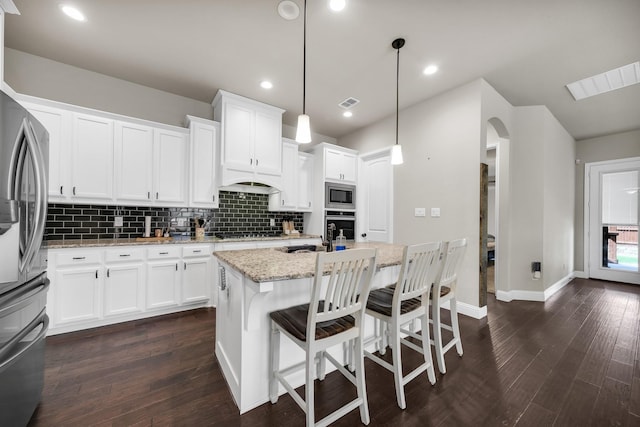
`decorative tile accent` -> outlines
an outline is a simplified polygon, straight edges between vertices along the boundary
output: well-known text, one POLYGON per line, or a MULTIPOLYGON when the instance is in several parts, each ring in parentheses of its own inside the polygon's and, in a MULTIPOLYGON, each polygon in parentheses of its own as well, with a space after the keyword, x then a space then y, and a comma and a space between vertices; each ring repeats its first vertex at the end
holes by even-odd
POLYGON ((109 239, 116 238, 134 238, 142 236, 144 232, 144 216, 152 216, 151 229, 170 227, 172 218, 189 218, 189 231, 194 234, 193 217, 205 218, 209 223, 204 230, 210 233, 218 232, 275 235, 282 233, 282 220, 293 220, 297 230, 303 231, 303 214, 294 212, 268 212, 268 195, 220 191, 219 209, 114 206, 96 205, 72 205, 56 203, 49 203, 48 208, 45 235, 45 240, 109 239), (115 216, 123 216, 123 226, 116 229, 113 225, 115 216), (272 217, 275 221, 276 227, 269 226, 272 217))

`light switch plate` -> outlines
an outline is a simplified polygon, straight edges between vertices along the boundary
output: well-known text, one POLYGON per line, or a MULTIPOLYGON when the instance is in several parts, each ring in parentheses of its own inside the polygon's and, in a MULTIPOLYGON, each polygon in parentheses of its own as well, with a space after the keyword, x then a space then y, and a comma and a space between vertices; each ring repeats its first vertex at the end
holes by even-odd
POLYGON ((417 217, 425 217, 426 215, 426 209, 424 208, 415 208, 414 211, 414 216, 417 217))
POLYGON ((431 217, 440 217, 440 208, 431 208, 431 217))
POLYGON ((115 217, 114 218, 114 227, 122 227, 123 225, 123 217, 121 216, 117 216, 115 217))

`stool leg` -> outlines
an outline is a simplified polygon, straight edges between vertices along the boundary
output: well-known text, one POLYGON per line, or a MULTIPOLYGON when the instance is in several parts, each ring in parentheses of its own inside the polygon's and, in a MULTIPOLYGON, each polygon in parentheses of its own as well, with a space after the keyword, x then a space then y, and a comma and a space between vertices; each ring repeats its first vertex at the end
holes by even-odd
POLYGON ((318 353, 319 360, 318 361, 318 377, 321 381, 325 379, 326 363, 325 353, 326 352, 322 351, 318 353))
POLYGON ((454 338, 456 341, 456 349, 459 356, 463 356, 463 350, 460 335, 458 318, 457 307, 457 300, 458 299, 454 298, 450 300, 450 305, 451 319, 454 338))
POLYGON ((368 425, 370 421, 365 379, 364 360, 363 348, 362 329, 361 327, 361 333, 359 337, 355 339, 355 372, 358 397, 362 399, 362 402, 359 408, 362 424, 368 425))
POLYGON ((398 406, 402 409, 406 409, 406 405, 404 391, 401 355, 401 343, 399 330, 400 326, 396 317, 394 317, 391 323, 392 323, 391 340, 393 344, 392 351, 394 374, 395 386, 398 406))
POLYGON ((441 326, 441 316, 439 304, 434 298, 432 305, 433 329, 434 340, 434 344, 437 362, 439 370, 442 374, 446 374, 446 368, 444 358, 442 339, 441 326))
POLYGON ((428 313, 428 306, 424 315, 420 317, 421 322, 422 340, 422 348, 423 350, 425 363, 427 364, 427 372, 430 383, 434 385, 436 381, 435 373, 431 351, 430 338, 429 328, 428 313))
POLYGON ((311 348, 307 348, 306 358, 305 375, 306 379, 305 386, 306 422, 306 427, 315 426, 314 407, 314 393, 315 349, 311 348))
POLYGON ((271 359, 269 383, 269 390, 271 403, 275 404, 278 400, 278 388, 279 382, 274 374, 279 370, 280 335, 280 331, 272 320, 272 331, 270 345, 270 350, 271 359))

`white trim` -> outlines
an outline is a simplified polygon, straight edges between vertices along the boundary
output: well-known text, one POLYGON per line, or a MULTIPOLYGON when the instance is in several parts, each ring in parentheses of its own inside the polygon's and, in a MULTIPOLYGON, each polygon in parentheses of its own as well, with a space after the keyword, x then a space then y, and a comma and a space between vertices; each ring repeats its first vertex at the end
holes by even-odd
POLYGON ((520 290, 504 291, 496 290, 496 299, 505 302, 510 302, 514 300, 531 301, 544 302, 565 286, 575 277, 575 273, 570 273, 543 291, 530 291, 520 290))
MULTIPOLYGON (((1 9, 5 12, 11 14, 15 14, 20 15, 19 11, 12 0, 0 0, 0 9, 1 9)), ((4 47, 4 45, 1 46, 4 47)))
POLYGON ((574 270, 573 275, 575 278, 579 278, 588 279, 588 274, 584 271, 575 271, 574 270))
MULTIPOLYGON (((481 319, 487 317, 487 306, 479 307, 463 302, 457 301, 457 307, 458 313, 470 317, 477 319, 481 319)), ((450 310, 450 300, 444 303, 441 307, 445 309, 450 310)))

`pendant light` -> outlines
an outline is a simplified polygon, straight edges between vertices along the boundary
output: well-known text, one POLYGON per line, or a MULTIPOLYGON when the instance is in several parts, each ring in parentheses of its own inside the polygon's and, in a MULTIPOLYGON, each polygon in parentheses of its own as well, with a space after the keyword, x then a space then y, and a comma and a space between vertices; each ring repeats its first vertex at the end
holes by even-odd
POLYGON ((306 0, 304 0, 303 23, 303 110, 302 114, 298 116, 298 121, 295 141, 299 143, 311 143, 310 119, 306 112, 306 29, 307 11, 306 0))
POLYGON ((396 38, 392 43, 392 47, 397 50, 397 63, 396 86, 396 121, 395 140, 395 144, 392 148, 391 155, 391 164, 396 165, 403 164, 403 158, 401 145, 398 144, 399 102, 399 57, 400 49, 405 45, 405 39, 401 38, 396 38))

